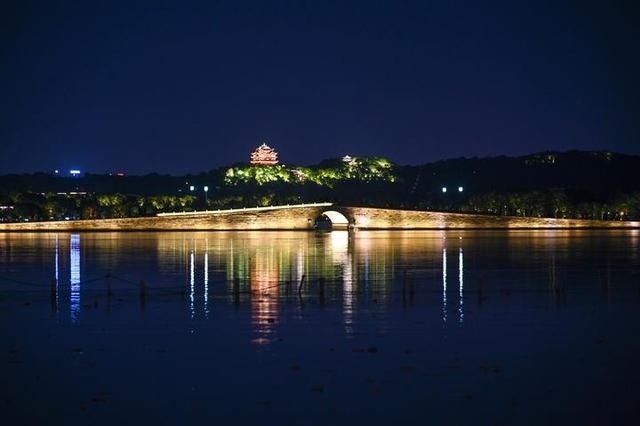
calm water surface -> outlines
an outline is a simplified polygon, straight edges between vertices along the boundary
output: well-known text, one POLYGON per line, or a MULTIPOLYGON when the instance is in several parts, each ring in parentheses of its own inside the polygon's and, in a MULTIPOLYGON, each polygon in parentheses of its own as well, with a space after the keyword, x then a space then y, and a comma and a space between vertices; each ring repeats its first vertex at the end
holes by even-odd
POLYGON ((372 424, 604 424, 638 424, 640 420, 640 320, 640 232, 634 231, 452 231, 324 233, 290 232, 252 232, 0 234, 1 417, 25 424, 83 423, 98 424, 229 422, 276 424, 338 424, 360 422, 372 424))

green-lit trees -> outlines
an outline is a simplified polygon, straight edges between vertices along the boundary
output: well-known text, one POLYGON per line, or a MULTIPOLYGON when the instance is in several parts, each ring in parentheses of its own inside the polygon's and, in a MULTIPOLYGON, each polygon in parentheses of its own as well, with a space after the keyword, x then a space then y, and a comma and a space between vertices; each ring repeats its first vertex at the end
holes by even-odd
POLYGON ((284 165, 268 166, 240 166, 229 168, 225 175, 224 181, 226 185, 233 186, 244 184, 253 184, 261 186, 271 183, 281 183, 302 184, 311 182, 322 186, 333 187, 337 182, 351 180, 366 182, 378 181, 393 182, 397 179, 393 173, 393 166, 391 162, 382 158, 356 158, 349 162, 336 161, 332 166, 304 167, 289 167, 284 165))

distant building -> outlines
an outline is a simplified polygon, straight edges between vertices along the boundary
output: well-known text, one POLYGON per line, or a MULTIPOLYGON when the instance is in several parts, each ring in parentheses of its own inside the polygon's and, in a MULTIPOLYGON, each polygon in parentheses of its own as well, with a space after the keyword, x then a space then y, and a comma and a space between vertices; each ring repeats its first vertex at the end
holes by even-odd
POLYGON ((277 165, 279 161, 278 160, 278 153, 274 149, 263 143, 255 151, 251 153, 250 160, 251 165, 277 165))
POLYGON ((356 164, 356 158, 352 157, 349 155, 344 155, 346 156, 342 157, 342 162, 346 163, 347 164, 352 165, 356 164))
POLYGON ((298 169, 295 169, 291 170, 292 173, 297 180, 302 182, 306 180, 306 176, 304 172, 302 170, 298 169))

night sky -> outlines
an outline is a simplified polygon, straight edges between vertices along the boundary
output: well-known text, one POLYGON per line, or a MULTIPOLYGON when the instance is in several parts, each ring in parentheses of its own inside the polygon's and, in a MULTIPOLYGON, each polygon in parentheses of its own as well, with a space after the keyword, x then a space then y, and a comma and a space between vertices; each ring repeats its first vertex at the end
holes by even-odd
POLYGON ((346 154, 383 156, 401 164, 418 164, 451 157, 525 154, 545 150, 587 149, 640 153, 640 48, 640 15, 633 2, 405 1, 333 1, 249 2, 235 1, 49 1, 3 1, 0 24, 0 173, 76 168, 97 173, 122 170, 131 173, 194 173, 249 159, 247 154, 264 140, 277 149, 285 163, 309 164, 346 154))

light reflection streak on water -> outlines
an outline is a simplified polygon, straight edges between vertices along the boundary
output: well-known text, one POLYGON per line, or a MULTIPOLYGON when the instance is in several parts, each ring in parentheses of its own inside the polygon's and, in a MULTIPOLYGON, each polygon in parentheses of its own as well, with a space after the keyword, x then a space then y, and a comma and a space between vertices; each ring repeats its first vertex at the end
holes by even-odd
POLYGON ((464 259, 463 250, 461 247, 459 250, 459 308, 459 322, 463 324, 464 318, 463 303, 463 265, 464 259))
POLYGON ((369 253, 367 249, 367 252, 365 256, 365 289, 367 289, 368 291, 369 285, 369 253))
POLYGON ((208 272, 209 266, 208 251, 205 251, 204 258, 204 309, 205 317, 208 318, 209 311, 208 302, 208 280, 209 282, 208 272))
POLYGON ((280 271, 279 263, 272 246, 257 248, 251 257, 249 268, 250 272, 250 281, 252 322, 254 326, 254 331, 258 336, 253 342, 257 344, 267 344, 275 333, 279 315, 279 306, 278 299, 279 295, 280 271))
POLYGON ((349 235, 348 231, 331 231, 331 242, 333 257, 333 263, 340 266, 342 271, 343 285, 343 312, 344 330, 347 335, 351 335, 353 331, 353 275, 352 258, 349 249, 349 235))
POLYGON ((56 309, 57 309, 59 302, 59 237, 56 233, 55 244, 55 278, 56 282, 55 286, 56 294, 55 303, 56 309))
POLYGON ((447 258, 446 247, 443 251, 443 267, 442 265, 443 271, 443 303, 442 314, 443 322, 446 323, 447 319, 447 258))
POLYGON ((296 283, 300 283, 301 279, 305 272, 305 252, 304 247, 305 246, 301 245, 299 250, 298 251, 296 265, 297 263, 296 279, 296 283))
POLYGON ((71 321, 75 323, 78 321, 81 300, 80 291, 81 272, 80 269, 80 235, 76 234, 70 235, 70 285, 71 289, 70 294, 70 313, 71 321))
POLYGON ((195 253, 191 249, 189 257, 189 270, 190 292, 189 298, 190 302, 190 308, 191 318, 193 319, 195 314, 194 307, 194 301, 195 279, 195 253))

